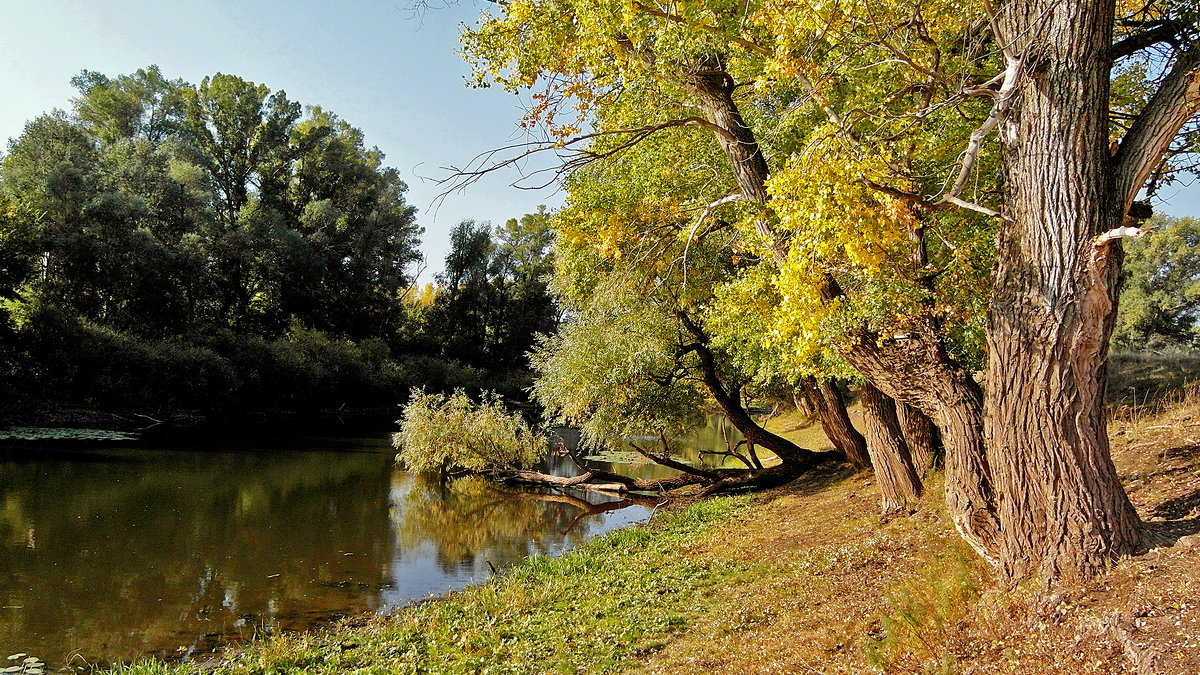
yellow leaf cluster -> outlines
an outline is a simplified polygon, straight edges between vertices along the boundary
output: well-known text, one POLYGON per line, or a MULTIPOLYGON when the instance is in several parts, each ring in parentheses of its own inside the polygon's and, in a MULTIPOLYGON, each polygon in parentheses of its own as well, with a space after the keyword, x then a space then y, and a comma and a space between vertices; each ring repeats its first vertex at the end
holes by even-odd
POLYGON ((767 339, 779 345, 786 344, 793 358, 802 361, 811 360, 821 348, 824 322, 839 308, 837 303, 824 302, 820 294, 829 273, 836 273, 841 278, 860 278, 881 274, 889 263, 904 255, 905 242, 919 221, 904 203, 871 187, 873 177, 881 180, 886 171, 886 157, 882 152, 865 159, 834 135, 810 144, 805 151, 796 155, 770 180, 769 189, 779 228, 790 235, 789 254, 781 266, 775 282, 780 301, 767 339))

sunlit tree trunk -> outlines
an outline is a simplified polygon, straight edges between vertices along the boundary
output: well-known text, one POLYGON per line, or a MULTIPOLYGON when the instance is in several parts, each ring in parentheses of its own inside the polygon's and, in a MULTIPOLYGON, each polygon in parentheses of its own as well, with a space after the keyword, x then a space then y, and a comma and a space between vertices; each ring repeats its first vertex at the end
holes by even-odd
POLYGON ((840 391, 833 380, 825 379, 819 381, 812 376, 805 380, 806 398, 815 409, 825 434, 835 448, 840 453, 855 467, 865 468, 871 465, 865 438, 854 426, 850 418, 840 391))
POLYGON ((868 382, 862 385, 861 392, 864 426, 867 432, 867 446, 881 493, 883 513, 892 513, 903 510, 906 506, 920 497, 924 487, 915 469, 897 417, 895 401, 868 382))
POLYGON ((1104 570, 1116 556, 1134 553, 1142 547, 1142 525, 1124 490, 1111 460, 1104 413, 1107 349, 1115 314, 1121 253, 1118 245, 1099 236, 1122 225, 1129 200, 1114 192, 1114 176, 1110 171, 1108 112, 1111 60, 1105 56, 1112 41, 1113 1, 1069 2, 1017 0, 999 9, 1000 37, 1022 64, 1015 107, 1000 129, 1004 164, 1004 225, 1000 232, 993 294, 988 313, 987 440, 1001 527, 1000 562, 1005 572, 1013 577, 1091 575, 1104 570))

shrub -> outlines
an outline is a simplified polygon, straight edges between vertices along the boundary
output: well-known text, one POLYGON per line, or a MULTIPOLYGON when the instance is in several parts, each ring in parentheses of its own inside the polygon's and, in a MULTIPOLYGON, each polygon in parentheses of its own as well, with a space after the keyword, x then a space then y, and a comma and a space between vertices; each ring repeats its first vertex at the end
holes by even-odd
POLYGON ((543 458, 547 442, 545 436, 532 430, 520 415, 508 413, 499 396, 485 392, 479 404, 475 404, 460 388, 450 395, 426 393, 424 389, 414 389, 400 419, 401 431, 394 436, 394 444, 400 451, 396 458, 412 471, 471 472, 483 471, 498 464, 524 468, 532 466, 543 458))

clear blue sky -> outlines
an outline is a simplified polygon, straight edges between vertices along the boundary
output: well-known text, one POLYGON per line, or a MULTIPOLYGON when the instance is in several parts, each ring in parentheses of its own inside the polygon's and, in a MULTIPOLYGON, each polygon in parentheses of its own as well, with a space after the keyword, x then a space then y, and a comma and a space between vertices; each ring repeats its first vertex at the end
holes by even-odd
MULTIPOLYGON (((520 177, 514 171, 497 175, 434 204, 442 189, 429 179, 446 177, 445 166, 465 164, 478 153, 519 140, 520 98, 496 89, 480 90, 464 86, 468 68, 457 54, 459 24, 473 21, 485 3, 469 0, 447 7, 434 0, 422 16, 409 11, 409 0, 11 0, 0 0, 0 149, 21 133, 25 122, 54 108, 70 109, 71 78, 85 68, 114 76, 157 63, 166 77, 194 82, 220 71, 286 91, 290 99, 332 111, 364 132, 367 146, 378 146, 409 185, 408 202, 419 209, 418 221, 427 229, 422 248, 433 270, 440 269, 448 247, 447 230, 461 220, 469 218, 497 223, 535 210, 539 204, 560 205, 563 196, 550 189, 534 192, 508 187, 520 177)), ((433 280, 428 271, 421 281, 433 280)))
MULTIPOLYGON (((85 68, 116 76, 156 63, 166 76, 194 83, 216 72, 230 73, 286 92, 290 98, 307 105, 321 105, 364 131, 368 145, 378 146, 410 185, 408 200, 420 210, 419 221, 427 230, 423 247, 432 271, 442 268, 449 228, 466 217, 497 223, 535 210, 538 204, 558 205, 563 197, 552 190, 533 192, 508 187, 519 177, 514 171, 493 176, 435 205, 441 189, 429 179, 446 177, 445 165, 462 166, 478 153, 519 140, 520 98, 499 91, 466 88, 467 67, 457 55, 459 24, 473 21, 488 3, 468 0, 448 6, 429 0, 434 7, 419 16, 408 9, 414 0, 12 0, 0 0, 0 144, 20 134, 25 122, 56 107, 67 109, 74 93, 68 81, 85 68)), ((1168 203, 1155 205, 1157 210, 1174 215, 1200 216, 1200 185, 1192 178, 1186 187, 1163 190, 1168 203)))

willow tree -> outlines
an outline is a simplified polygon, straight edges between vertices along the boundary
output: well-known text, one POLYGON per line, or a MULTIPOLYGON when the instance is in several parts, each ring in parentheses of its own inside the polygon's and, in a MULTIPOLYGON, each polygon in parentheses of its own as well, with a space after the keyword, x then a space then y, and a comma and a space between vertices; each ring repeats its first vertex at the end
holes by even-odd
POLYGON ((679 190, 685 194, 713 157, 697 147, 671 176, 648 170, 690 146, 669 134, 647 141, 641 152, 584 168, 568 178, 568 204, 554 217, 558 263, 555 279, 556 289, 573 318, 554 336, 546 338, 533 357, 537 378, 533 391, 552 419, 579 426, 588 442, 603 443, 610 438, 651 435, 665 439, 678 435, 701 420, 711 401, 745 437, 747 448, 730 448, 725 454, 741 461, 751 474, 717 472, 704 477, 730 484, 776 485, 830 457, 800 447, 762 427, 748 412, 750 394, 758 383, 712 340, 704 305, 712 300, 713 288, 736 272, 721 236, 692 236, 687 208, 669 196, 679 190), (778 458, 778 466, 766 467, 768 452, 778 458))
POLYGON ((1142 3, 1119 16, 1112 0, 1071 3, 1034 0, 974 4, 933 0, 658 5, 528 1, 505 4, 504 14, 467 35, 467 53, 483 57, 483 74, 516 86, 547 86, 527 123, 551 123, 562 148, 583 125, 550 119, 568 98, 600 134, 619 131, 596 111, 638 100, 643 116, 624 118, 625 148, 665 126, 695 126, 712 132, 728 156, 739 191, 709 205, 715 211, 741 201, 740 227, 747 249, 780 270, 758 287, 779 294, 771 335, 789 336, 800 353, 834 331, 839 354, 876 387, 932 416, 945 436, 948 510, 956 526, 976 550, 1014 576, 1092 574, 1145 543, 1143 530, 1118 481, 1109 456, 1103 416, 1104 368, 1120 264, 1119 238, 1134 231, 1126 217, 1139 190, 1171 168, 1162 162, 1200 107, 1200 50, 1194 6, 1169 1, 1142 3), (991 226, 998 244, 986 325, 988 354, 986 403, 956 340, 954 323, 969 329, 978 289, 970 289, 982 259, 991 226), (628 93, 653 87, 690 104, 695 116, 653 117, 662 109, 628 93), (1109 82, 1117 75, 1139 81, 1114 98, 1109 82), (791 156, 782 170, 772 150, 791 156))
MULTIPOLYGON (((863 205, 842 208, 865 189, 860 179, 838 175, 837 170, 882 162, 875 156, 841 165, 822 160, 821 176, 837 178, 832 190, 849 189, 836 209, 826 211, 831 225, 812 232, 784 221, 779 196, 771 193, 772 165, 798 180, 804 167, 781 167, 788 155, 839 130, 824 118, 833 106, 822 98, 813 99, 813 84, 795 63, 781 65, 773 59, 767 22, 716 4, 681 7, 675 14, 638 3, 631 6, 525 2, 505 5, 505 13, 464 36, 468 54, 476 57, 481 77, 512 86, 545 85, 525 124, 545 124, 559 147, 588 142, 567 167, 640 151, 648 137, 687 127, 708 137, 724 155, 724 166, 708 183, 721 179, 726 191, 693 201, 695 237, 726 226, 738 234, 731 254, 751 266, 785 270, 777 280, 760 273, 750 275, 766 291, 830 298, 823 310, 813 313, 819 326, 829 319, 842 324, 791 345, 774 344, 794 373, 830 375, 812 356, 819 351, 875 355, 876 335, 890 335, 913 311, 937 315, 935 287, 950 287, 925 269, 921 221, 899 200, 883 194, 872 201, 885 205, 880 217, 863 220, 863 205), (903 291, 875 294, 896 279, 908 282, 903 291), (596 132, 573 137, 584 122, 596 132), (572 103, 576 118, 560 119, 572 103), (809 265, 814 251, 821 254, 817 266, 809 265), (900 306, 891 301, 909 294, 900 306), (858 295, 866 302, 846 302, 858 295), (747 25, 754 35, 742 37, 747 25)), ((967 412, 948 416, 938 406, 949 397, 927 396, 921 409, 951 428, 947 443, 957 442, 965 469, 951 472, 954 491, 970 494, 955 511, 957 523, 971 523, 973 503, 987 502, 975 489, 982 456, 982 397, 967 371, 954 363, 935 316, 930 320, 944 390, 954 391, 967 412)), ((742 296, 709 313, 716 317, 752 303, 742 296)), ((762 316, 738 323, 776 333, 762 316)), ((753 343, 735 330, 731 342, 753 343)), ((798 303, 783 303, 793 312, 805 313, 798 303)))

